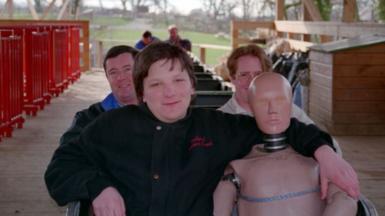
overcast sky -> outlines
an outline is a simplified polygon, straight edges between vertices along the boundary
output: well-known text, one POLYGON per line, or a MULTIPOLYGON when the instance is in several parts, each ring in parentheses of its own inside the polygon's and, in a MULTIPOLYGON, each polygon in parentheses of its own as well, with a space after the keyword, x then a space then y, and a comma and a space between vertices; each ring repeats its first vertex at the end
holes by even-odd
MULTIPOLYGON (((202 0, 169 0, 170 5, 174 6, 176 10, 180 12, 180 13, 187 14, 193 9, 200 8, 202 7, 202 0)), ((122 7, 121 2, 121 0, 102 0, 102 3, 105 8, 111 8, 115 7, 116 8, 120 8, 122 7)), ((83 0, 83 3, 88 6, 94 6, 98 7, 99 5, 99 0, 83 0)), ((27 4, 27 0, 14 0, 14 4, 21 4, 25 5, 27 4)), ((7 0, 0 0, 0 8, 2 8, 7 0)), ((129 5, 127 2, 127 6, 129 7, 129 5)), ((56 1, 59 2, 61 1, 56 1)))

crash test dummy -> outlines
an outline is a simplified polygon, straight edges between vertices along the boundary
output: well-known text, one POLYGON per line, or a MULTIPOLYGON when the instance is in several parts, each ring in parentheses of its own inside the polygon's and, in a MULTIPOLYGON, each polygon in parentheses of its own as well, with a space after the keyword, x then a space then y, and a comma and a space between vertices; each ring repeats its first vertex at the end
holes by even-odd
POLYGON ((235 160, 230 163, 214 193, 214 215, 219 216, 231 215, 248 216, 252 215, 265 216, 277 215, 296 216, 306 216, 310 215, 317 216, 342 216, 355 215, 357 210, 357 201, 343 192, 334 185, 329 183, 326 199, 321 199, 320 192, 319 169, 317 161, 310 157, 305 157, 295 152, 286 142, 285 132, 290 126, 290 117, 292 102, 291 86, 283 76, 272 72, 265 72, 255 78, 251 83, 249 89, 249 102, 258 126, 264 134, 264 143, 255 145, 247 156, 241 159, 235 160))

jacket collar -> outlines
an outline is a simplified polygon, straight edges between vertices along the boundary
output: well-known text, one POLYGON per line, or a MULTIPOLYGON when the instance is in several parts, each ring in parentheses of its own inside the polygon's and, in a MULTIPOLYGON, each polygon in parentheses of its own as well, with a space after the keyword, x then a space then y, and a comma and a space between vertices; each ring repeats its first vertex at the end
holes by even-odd
POLYGON ((188 108, 187 112, 185 117, 177 121, 172 123, 168 123, 160 121, 151 111, 148 107, 146 103, 142 103, 138 105, 139 109, 144 112, 146 116, 153 120, 156 124, 158 124, 166 126, 174 126, 178 127, 179 126, 183 126, 187 121, 191 119, 192 108, 188 108))
POLYGON ((249 112, 239 105, 239 104, 236 99, 234 93, 233 95, 229 101, 228 103, 232 110, 234 110, 236 114, 242 114, 244 115, 253 116, 252 113, 249 112))
POLYGON ((112 93, 111 91, 111 93, 107 95, 105 99, 101 102, 101 105, 105 111, 107 111, 121 107, 120 105, 112 93))

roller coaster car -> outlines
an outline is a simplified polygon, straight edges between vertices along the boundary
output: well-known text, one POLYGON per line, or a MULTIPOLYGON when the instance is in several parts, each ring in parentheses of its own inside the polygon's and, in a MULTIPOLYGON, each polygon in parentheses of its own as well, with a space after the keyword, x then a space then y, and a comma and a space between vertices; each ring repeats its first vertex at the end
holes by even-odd
MULTIPOLYGON (((92 216, 93 214, 91 210, 90 212, 90 202, 88 201, 82 200, 84 201, 75 201, 68 204, 67 209, 66 216, 92 216)), ((378 214, 372 202, 365 197, 361 195, 360 198, 357 203, 358 207, 356 216, 378 216, 378 214)))

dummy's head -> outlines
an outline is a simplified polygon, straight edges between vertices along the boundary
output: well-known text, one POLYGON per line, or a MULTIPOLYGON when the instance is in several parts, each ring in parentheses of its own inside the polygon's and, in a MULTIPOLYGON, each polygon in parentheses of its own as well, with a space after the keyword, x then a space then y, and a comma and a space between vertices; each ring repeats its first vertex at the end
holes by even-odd
POLYGON ((248 94, 250 106, 260 130, 266 134, 272 135, 284 132, 289 126, 290 122, 292 99, 291 87, 288 81, 284 77, 279 74, 271 72, 265 72, 253 79, 249 87, 249 94, 248 94))

